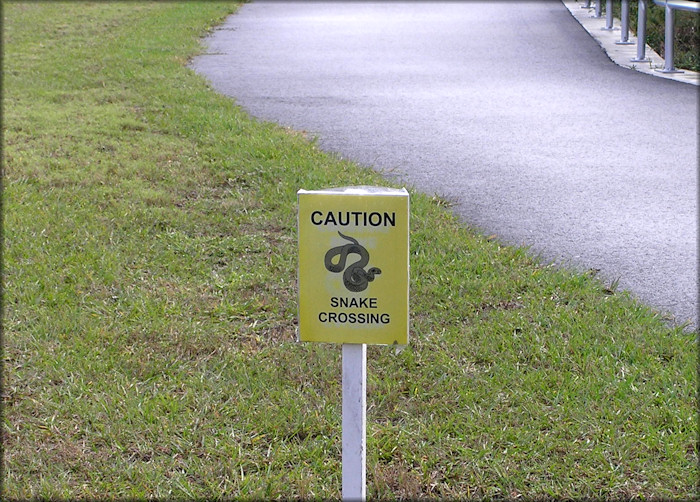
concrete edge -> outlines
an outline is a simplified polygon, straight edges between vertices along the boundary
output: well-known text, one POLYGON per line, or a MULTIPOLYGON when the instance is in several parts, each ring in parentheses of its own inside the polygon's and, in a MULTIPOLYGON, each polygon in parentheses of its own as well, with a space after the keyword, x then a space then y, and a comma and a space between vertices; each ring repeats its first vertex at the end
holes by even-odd
POLYGON ((599 18, 594 18, 595 8, 585 8, 583 0, 561 0, 573 16, 582 26, 599 44, 604 50, 610 59, 619 66, 655 76, 695 85, 700 85, 700 73, 688 70, 682 70, 682 73, 663 73, 657 70, 664 69, 665 61, 646 44, 645 57, 650 60, 646 62, 636 62, 630 61, 637 57, 637 38, 631 31, 628 38, 632 44, 626 45, 620 45, 616 43, 621 40, 621 21, 615 18, 613 22, 613 31, 605 30, 606 20, 604 15, 599 18))

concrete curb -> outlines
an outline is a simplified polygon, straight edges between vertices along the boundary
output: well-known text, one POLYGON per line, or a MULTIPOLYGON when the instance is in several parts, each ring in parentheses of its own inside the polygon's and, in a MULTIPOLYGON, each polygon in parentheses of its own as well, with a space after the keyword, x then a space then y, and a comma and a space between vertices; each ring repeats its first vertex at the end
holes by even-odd
POLYGON ((645 56, 651 60, 647 62, 633 62, 630 60, 637 57, 637 38, 631 31, 629 35, 629 41, 634 43, 629 45, 620 45, 616 44, 620 39, 620 20, 614 18, 612 31, 604 30, 606 20, 604 15, 600 18, 594 18, 594 8, 584 8, 584 1, 574 0, 562 0, 562 2, 581 25, 601 46, 612 61, 622 67, 659 77, 678 81, 694 85, 700 85, 700 73, 684 69, 682 73, 662 73, 657 70, 664 69, 665 61, 647 45, 645 56))

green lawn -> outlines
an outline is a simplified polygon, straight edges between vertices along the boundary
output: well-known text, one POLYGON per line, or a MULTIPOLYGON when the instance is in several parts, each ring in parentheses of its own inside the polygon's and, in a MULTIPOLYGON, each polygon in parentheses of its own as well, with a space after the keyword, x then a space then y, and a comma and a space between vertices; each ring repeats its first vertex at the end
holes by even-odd
MULTIPOLYGON (((322 152, 303 134, 251 119, 230 100, 216 94, 186 66, 204 32, 234 10, 236 4, 211 2, 3 2, 3 396, 4 498, 210 498, 338 497, 340 493, 340 346, 296 343, 296 190, 386 182, 371 171, 322 152)), ((368 350, 368 495, 373 498, 525 497, 530 498, 689 498, 697 493, 697 334, 668 326, 662 317, 590 275, 575 274, 537 262, 523 250, 506 247, 459 224, 444 200, 411 190, 411 344, 400 353, 387 346, 368 350)))

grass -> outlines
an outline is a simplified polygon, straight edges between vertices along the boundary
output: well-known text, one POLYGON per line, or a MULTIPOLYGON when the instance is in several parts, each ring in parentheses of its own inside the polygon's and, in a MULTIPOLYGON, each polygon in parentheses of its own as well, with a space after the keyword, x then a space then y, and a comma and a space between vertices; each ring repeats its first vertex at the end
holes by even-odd
MULTIPOLYGON (((3 400, 3 499, 54 498, 335 498, 340 490, 340 348, 329 344, 296 344, 296 189, 357 184, 386 184, 376 173, 322 152, 303 134, 252 119, 185 67, 204 31, 235 10, 236 4, 213 2, 93 3, 3 2, 3 196, 4 239, 3 400)), ((697 494, 696 334, 670 327, 662 317, 592 277, 554 268, 465 228, 439 198, 411 191, 411 345, 398 354, 390 347, 370 347, 368 358, 368 494, 373 498, 689 498, 697 494)))

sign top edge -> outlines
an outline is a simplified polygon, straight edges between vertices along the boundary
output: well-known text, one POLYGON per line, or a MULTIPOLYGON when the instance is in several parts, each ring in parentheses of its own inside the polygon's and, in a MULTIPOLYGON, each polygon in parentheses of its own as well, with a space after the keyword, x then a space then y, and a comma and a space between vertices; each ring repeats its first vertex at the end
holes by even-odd
POLYGON ((297 194, 320 194, 353 195, 380 195, 403 196, 408 196, 408 191, 404 188, 399 189, 395 188, 375 186, 366 186, 352 186, 332 188, 328 188, 317 190, 311 190, 299 189, 297 194))

